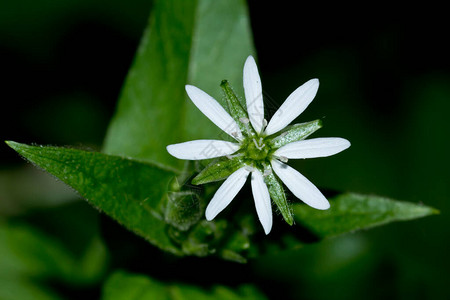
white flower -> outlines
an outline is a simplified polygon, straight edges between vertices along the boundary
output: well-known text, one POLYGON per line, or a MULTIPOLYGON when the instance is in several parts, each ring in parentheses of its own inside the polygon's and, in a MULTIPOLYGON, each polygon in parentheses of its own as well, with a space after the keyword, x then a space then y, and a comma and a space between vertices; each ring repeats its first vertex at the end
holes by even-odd
MULTIPOLYGON (((320 121, 315 123, 315 128, 309 129, 308 124, 298 124, 286 128, 292 121, 302 113, 315 97, 319 84, 318 79, 311 79, 299 87, 292 93, 275 113, 269 123, 264 118, 264 107, 260 77, 253 57, 249 56, 244 64, 243 79, 247 110, 242 110, 239 104, 229 102, 231 111, 237 108, 237 113, 231 112, 232 116, 214 99, 206 93, 192 85, 186 85, 186 92, 197 108, 217 126, 232 137, 236 142, 216 140, 199 140, 166 146, 167 150, 171 155, 180 159, 193 160, 200 160, 221 157, 227 157, 238 169, 229 175, 217 191, 206 209, 206 220, 212 220, 231 202, 246 182, 247 178, 251 173, 251 185, 257 214, 266 234, 270 232, 272 225, 272 213, 271 196, 279 207, 288 223, 294 222, 289 219, 290 211, 284 206, 285 196, 282 188, 278 181, 278 177, 294 195, 308 205, 314 208, 324 210, 330 207, 329 203, 317 187, 296 170, 285 164, 288 159, 310 158, 331 156, 344 150, 350 146, 350 142, 341 138, 319 138, 304 140, 307 135, 320 128, 320 121)), ((217 163, 211 167, 218 175, 204 182, 212 182, 222 176, 217 171, 221 164, 217 163)), ((233 99, 232 88, 223 87, 228 97, 233 99)))

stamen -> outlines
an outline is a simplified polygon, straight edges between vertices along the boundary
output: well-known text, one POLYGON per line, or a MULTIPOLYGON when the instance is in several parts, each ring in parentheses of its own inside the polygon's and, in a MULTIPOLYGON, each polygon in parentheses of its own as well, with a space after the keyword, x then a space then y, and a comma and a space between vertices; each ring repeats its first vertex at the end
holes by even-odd
POLYGON ((264 118, 263 120, 263 124, 262 125, 264 126, 262 126, 264 130, 265 128, 268 124, 267 120, 264 118))
POLYGON ((259 133, 260 135, 264 132, 266 127, 267 127, 268 123, 266 119, 264 118, 263 120, 261 129, 259 133))
POLYGON ((254 168, 252 166, 246 165, 245 168, 247 171, 252 172, 254 171, 254 168))
POLYGON ((256 147, 259 149, 259 146, 254 138, 252 139, 256 147))
POLYGON ((255 145, 255 146, 258 150, 262 150, 265 145, 264 143, 261 147, 253 137, 253 141, 255 145))
POLYGON ((248 118, 240 118, 241 123, 242 122, 246 129, 246 131, 250 137, 250 135, 252 136, 254 135, 253 131, 250 128, 250 122, 248 118), (243 122, 242 119, 245 121, 246 121, 248 122, 243 122))
POLYGON ((265 169, 263 175, 265 177, 266 177, 272 174, 272 170, 270 169, 265 169))
POLYGON ((243 124, 248 124, 249 123, 249 119, 244 117, 243 117, 239 119, 243 124))
POLYGON ((278 159, 284 163, 287 163, 288 162, 288 158, 284 156, 279 156, 278 159))

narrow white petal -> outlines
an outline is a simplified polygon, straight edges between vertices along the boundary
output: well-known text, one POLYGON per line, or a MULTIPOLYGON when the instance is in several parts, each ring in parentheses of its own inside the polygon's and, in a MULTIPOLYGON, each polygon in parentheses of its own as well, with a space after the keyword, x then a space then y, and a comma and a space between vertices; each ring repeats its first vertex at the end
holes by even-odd
POLYGON ((212 97, 200 89, 194 86, 190 85, 186 85, 185 88, 188 95, 197 108, 217 126, 222 130, 234 138, 240 140, 243 138, 242 134, 237 124, 234 120, 216 100, 212 97))
POLYGON ((167 146, 167 151, 173 156, 180 159, 191 160, 198 160, 207 159, 229 155, 235 152, 239 149, 239 145, 235 143, 225 141, 215 140, 194 140, 196 141, 191 141, 167 146))
POLYGON ((328 201, 318 189, 315 185, 310 182, 307 178, 294 169, 285 164, 282 163, 277 160, 272 160, 271 162, 273 169, 277 175, 294 195, 308 205, 314 208, 322 210, 328 209, 330 205, 328 201))
POLYGON ((254 170, 251 175, 251 181, 252 191, 255 203, 256 210, 260 221, 264 229, 266 236, 271 230, 273 221, 272 214, 272 210, 269 191, 264 181, 262 174, 258 170, 254 170))
POLYGON ((265 131, 269 135, 277 132, 285 127, 289 124, 304 111, 314 98, 318 90, 319 84, 319 79, 311 79, 299 87, 292 93, 289 96, 285 101, 275 113, 269 123, 265 131))
POLYGON ((244 167, 230 175, 220 187, 217 191, 212 199, 208 205, 206 209, 206 219, 209 221, 215 218, 234 198, 240 190, 245 183, 249 173, 251 173, 244 167))
POLYGON ((330 156, 338 153, 350 147, 350 143, 348 140, 341 138, 316 138, 314 139, 304 140, 290 143, 282 147, 275 151, 274 155, 278 156, 282 156, 286 157, 290 159, 297 159, 310 158, 323 157, 330 156))
POLYGON ((264 114, 264 108, 261 82, 256 63, 253 57, 249 56, 246 61, 244 66, 243 77, 243 84, 245 92, 245 95, 250 122, 257 133, 261 132, 263 126, 264 114))

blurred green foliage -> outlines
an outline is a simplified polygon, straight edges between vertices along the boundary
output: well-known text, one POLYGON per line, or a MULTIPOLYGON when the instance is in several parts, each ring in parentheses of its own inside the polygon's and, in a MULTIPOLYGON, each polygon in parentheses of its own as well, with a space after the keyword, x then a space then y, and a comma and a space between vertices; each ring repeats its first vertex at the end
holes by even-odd
MULTIPOLYGON (((449 45, 445 42, 446 26, 435 21, 424 23, 416 20, 375 14, 354 16, 351 10, 298 16, 298 12, 321 11, 318 7, 291 7, 291 3, 268 4, 250 1, 250 13, 266 100, 272 100, 274 107, 283 102, 289 92, 309 78, 319 77, 321 84, 317 98, 301 117, 301 122, 324 116, 320 136, 342 136, 352 141, 352 148, 335 158, 298 162, 296 167, 320 187, 378 194, 434 206, 441 210, 441 216, 408 223, 401 223, 328 241, 296 251, 263 257, 252 261, 246 266, 225 266, 213 260, 177 262, 141 247, 141 241, 104 220, 85 203, 75 202, 61 206, 82 218, 75 227, 52 208, 28 210, 43 204, 28 203, 12 212, 21 214, 12 218, 2 210, 1 236, 11 242, 2 243, 3 265, 9 262, 6 275, 0 276, 0 299, 60 299, 99 299, 98 281, 110 270, 123 266, 133 271, 149 273, 160 280, 170 282, 188 279, 207 286, 213 281, 232 286, 244 282, 253 282, 272 298, 282 292, 287 299, 442 299, 446 294, 450 262, 447 257, 450 237, 448 174, 450 159, 444 153, 449 149, 447 112, 450 108, 450 87, 449 45), (101 228, 103 241, 79 236, 79 233, 101 228), (109 230, 127 239, 124 245, 114 244, 108 234, 109 230), (36 251, 17 252, 6 247, 25 244, 36 251), (60 257, 64 265, 45 266, 48 257, 60 257), (89 282, 65 280, 74 274, 85 274, 89 282), (89 229, 81 229, 87 219, 94 220, 89 229), (107 259, 106 248, 113 258, 107 267, 103 264, 107 259), (193 268, 204 274, 192 279, 193 268), (73 210, 73 205, 84 207, 81 211, 73 210), (72 232, 64 232, 64 228, 77 228, 72 232), (232 271, 233 279, 223 274, 232 271), (83 261, 83 253, 92 253, 83 261), (85 263, 93 270, 83 270, 85 263), (42 218, 53 224, 42 224, 42 218), (73 254, 76 244, 79 250, 73 254)), ((0 47, 3 70, 9 76, 3 83, 8 112, 1 121, 1 138, 40 143, 84 145, 99 149, 123 81, 146 23, 151 3, 147 1, 4 1, 0 3, 0 47)), ((13 152, 2 145, 2 180, 22 164, 13 152)), ((0 198, 2 204, 12 185, 22 186, 21 180, 1 185, 0 198)), ((32 177, 47 178, 40 173, 32 177)))
POLYGON ((236 292, 230 291, 230 289, 222 286, 215 286, 209 290, 202 290, 197 287, 184 284, 174 284, 168 285, 152 280, 145 276, 135 274, 131 274, 121 271, 117 271, 108 278, 105 285, 101 299, 106 300, 151 300, 155 299, 168 300, 187 300, 191 299, 206 300, 222 299, 239 300, 264 300, 267 298, 253 287, 247 285, 239 286, 236 292))

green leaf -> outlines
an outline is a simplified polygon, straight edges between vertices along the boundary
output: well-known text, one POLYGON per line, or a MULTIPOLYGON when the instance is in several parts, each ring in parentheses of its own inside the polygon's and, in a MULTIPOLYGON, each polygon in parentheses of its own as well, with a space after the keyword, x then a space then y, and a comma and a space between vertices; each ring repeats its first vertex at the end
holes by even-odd
POLYGON ((115 156, 98 153, 66 148, 35 146, 30 146, 13 142, 7 142, 9 146, 34 164, 52 174, 79 192, 81 196, 94 206, 103 211, 123 225, 162 249, 177 254, 181 254, 180 250, 174 246, 165 231, 167 225, 162 211, 158 210, 159 206, 166 195, 167 189, 170 179, 174 177, 174 172, 151 163, 140 162, 115 156))
POLYGON ((189 1, 161 0, 155 3, 148 27, 144 34, 133 65, 130 70, 124 85, 117 110, 108 130, 104 147, 105 153, 127 156, 145 160, 152 160, 181 170, 183 162, 170 156, 165 149, 167 145, 195 139, 213 138, 222 132, 209 120, 205 117, 188 98, 184 89, 185 84, 194 84, 220 101, 221 99, 219 84, 224 78, 237 83, 242 82, 242 67, 247 56, 254 53, 246 3, 242 0, 225 0, 211 1, 207 0, 189 1))
POLYGON ((415 219, 439 213, 436 209, 427 206, 411 203, 398 201, 382 197, 347 193, 338 196, 330 200, 331 208, 324 211, 316 210, 305 205, 293 205, 294 218, 298 222, 305 226, 320 238, 325 238, 334 236, 363 229, 367 229, 396 221, 402 221, 415 219))
POLYGON ((241 285, 235 290, 222 286, 216 286, 207 290, 196 286, 183 284, 168 284, 157 281, 143 275, 127 273, 123 271, 115 271, 109 278, 104 285, 101 300, 152 300, 156 299, 179 300, 187 299, 204 300, 211 300, 215 299, 228 300, 262 300, 267 299, 263 294, 254 287, 250 285, 241 285))
POLYGON ((377 196, 346 193, 341 194, 329 199, 331 205, 330 209, 324 211, 315 209, 303 204, 298 203, 291 206, 295 223, 292 227, 282 227, 283 224, 278 223, 274 223, 273 230, 265 239, 258 241, 251 237, 248 252, 248 257, 257 257, 263 254, 275 254, 281 251, 301 248, 308 244, 319 242, 324 239, 361 230, 365 230, 374 227, 398 221, 410 220, 439 213, 436 209, 422 205, 394 200, 377 196))
POLYGON ((30 146, 13 142, 6 143, 32 163, 54 175, 75 189, 91 204, 107 214, 130 230, 143 237, 156 246, 165 251, 178 255, 189 255, 204 256, 213 254, 234 260, 245 261, 238 252, 242 251, 243 246, 235 243, 228 246, 226 242, 239 232, 240 228, 233 225, 229 225, 223 220, 209 222, 202 218, 205 206, 205 200, 200 199, 194 191, 185 190, 173 181, 176 172, 157 165, 123 158, 117 156, 66 148, 35 146, 30 146), (176 191, 168 191, 169 186, 176 191))
POLYGON ((236 261, 246 261, 240 253, 248 247, 248 243, 227 243, 243 231, 252 232, 239 226, 239 222, 227 223, 224 219, 209 222, 202 218, 206 201, 214 191, 208 187, 204 189, 209 191, 204 195, 203 199, 197 197, 194 191, 186 190, 173 182, 175 172, 154 164, 132 160, 105 154, 66 148, 32 146, 11 142, 6 143, 31 162, 54 175, 75 189, 90 203, 107 214, 127 228, 146 239, 151 243, 163 250, 178 255, 191 255, 204 256, 213 254, 236 261), (168 191, 169 186, 176 191, 168 191), (181 202, 173 203, 183 197, 181 202))
POLYGON ((231 159, 225 157, 215 160, 208 165, 192 180, 192 184, 198 185, 222 180, 226 178, 239 169, 245 166, 245 162, 241 156, 238 156, 231 159))
POLYGON ((314 121, 298 124, 288 126, 279 133, 276 133, 276 136, 271 139, 271 136, 268 137, 270 142, 271 147, 275 150, 285 145, 293 142, 302 140, 306 138, 313 133, 322 127, 322 120, 316 120, 314 121))

